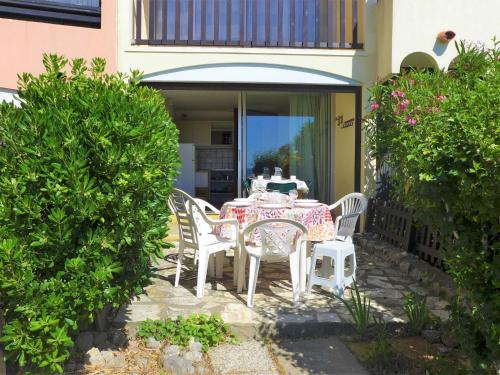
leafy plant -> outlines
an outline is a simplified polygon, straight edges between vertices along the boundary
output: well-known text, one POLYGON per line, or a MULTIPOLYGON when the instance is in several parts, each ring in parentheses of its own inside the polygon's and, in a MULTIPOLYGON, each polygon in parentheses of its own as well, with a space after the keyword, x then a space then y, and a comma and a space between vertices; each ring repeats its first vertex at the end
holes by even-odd
POLYGON ((371 300, 364 295, 362 298, 355 280, 353 286, 349 289, 351 297, 351 299, 347 300, 342 297, 335 295, 336 298, 340 300, 347 309, 352 319, 352 323, 356 330, 358 334, 362 336, 366 334, 368 327, 369 329, 371 314, 371 300))
POLYGON ((426 297, 421 297, 414 293, 409 293, 404 296, 404 303, 403 308, 408 319, 410 325, 410 329, 413 334, 419 335, 429 321, 429 313, 428 309, 426 305, 426 297))
POLYGON ((183 346, 187 346, 191 337, 202 344, 203 351, 207 351, 209 347, 216 346, 223 342, 235 342, 235 337, 228 325, 218 316, 214 315, 196 314, 192 314, 187 318, 177 317, 177 319, 153 320, 148 320, 140 323, 137 335, 142 338, 154 337, 158 341, 166 340, 171 344, 183 346))
POLYGON ((130 75, 105 73, 105 60, 96 58, 89 66, 80 58, 69 63, 65 57, 44 54, 43 61, 46 71, 37 77, 27 73, 20 76, 19 85, 20 108, 6 103, 0 104, 0 295, 5 322, 2 340, 10 362, 15 360, 25 372, 48 373, 62 372, 62 364, 68 356, 79 327, 93 320, 95 313, 109 303, 117 307, 150 283, 150 261, 163 255, 169 212, 166 202, 179 166, 177 131, 165 109, 164 99, 158 92, 140 85, 140 75, 134 71, 130 75))
POLYGON ((390 168, 391 198, 413 210, 418 220, 427 224, 439 231, 440 251, 444 252, 449 274, 453 277, 462 292, 460 312, 452 315, 455 325, 463 330, 463 342, 478 370, 500 358, 500 293, 500 233, 498 187, 500 183, 500 133, 498 109, 500 105, 500 44, 494 40, 491 48, 462 42, 457 44, 458 54, 451 70, 430 72, 414 71, 391 80, 375 84, 372 90, 372 114, 366 123, 368 145, 379 166, 385 164, 390 168))

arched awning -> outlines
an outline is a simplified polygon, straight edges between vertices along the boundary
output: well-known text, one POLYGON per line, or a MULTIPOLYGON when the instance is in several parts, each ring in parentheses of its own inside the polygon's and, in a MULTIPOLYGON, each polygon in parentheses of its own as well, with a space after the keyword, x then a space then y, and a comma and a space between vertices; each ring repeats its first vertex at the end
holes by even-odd
POLYGON ((256 84, 302 85, 349 86, 361 86, 361 83, 352 79, 342 76, 322 71, 291 66, 271 64, 233 63, 226 64, 212 64, 191 66, 167 70, 148 74, 144 76, 143 82, 198 83, 215 83, 256 84))

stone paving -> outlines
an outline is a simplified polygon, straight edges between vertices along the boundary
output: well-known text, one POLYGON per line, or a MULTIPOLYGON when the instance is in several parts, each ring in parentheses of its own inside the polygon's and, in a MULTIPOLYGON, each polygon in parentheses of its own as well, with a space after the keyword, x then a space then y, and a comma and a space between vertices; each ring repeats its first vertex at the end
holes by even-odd
MULTIPOLYGON (((316 327, 316 334, 331 334, 343 332, 349 327, 350 317, 345 307, 331 294, 317 287, 308 295, 303 295, 298 306, 293 305, 288 263, 274 263, 262 262, 252 309, 246 307, 247 293, 238 294, 232 280, 232 254, 226 254, 224 269, 224 277, 220 279, 208 278, 205 287, 205 295, 201 300, 195 297, 196 273, 192 261, 192 254, 188 254, 188 258, 184 263, 180 284, 178 288, 173 287, 175 272, 176 249, 170 249, 165 252, 165 258, 155 267, 155 278, 153 284, 146 289, 146 293, 136 298, 128 305, 121 308, 115 319, 116 324, 131 327, 136 323, 149 319, 161 319, 180 315, 186 316, 192 313, 204 313, 219 314, 228 323, 244 332, 250 336, 261 335, 289 334, 295 336, 303 334, 304 327, 311 329, 316 327)), ((446 302, 422 288, 417 282, 389 263, 364 251, 357 247, 357 258, 358 262, 357 279, 361 291, 370 297, 374 312, 380 314, 386 322, 404 323, 406 319, 403 309, 403 296, 411 291, 423 295, 427 295, 427 303, 432 312, 443 319, 447 318, 446 302)), ((350 298, 350 292, 346 291, 345 298, 350 298)))

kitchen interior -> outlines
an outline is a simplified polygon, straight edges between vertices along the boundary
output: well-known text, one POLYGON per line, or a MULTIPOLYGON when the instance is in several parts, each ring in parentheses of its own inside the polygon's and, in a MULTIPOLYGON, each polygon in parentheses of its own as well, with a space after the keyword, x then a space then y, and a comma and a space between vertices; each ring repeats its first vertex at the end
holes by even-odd
POLYGON ((170 90, 163 92, 170 113, 179 131, 180 153, 183 165, 179 176, 175 185, 189 194, 203 199, 218 207, 237 196, 237 123, 238 91, 208 91, 170 90))

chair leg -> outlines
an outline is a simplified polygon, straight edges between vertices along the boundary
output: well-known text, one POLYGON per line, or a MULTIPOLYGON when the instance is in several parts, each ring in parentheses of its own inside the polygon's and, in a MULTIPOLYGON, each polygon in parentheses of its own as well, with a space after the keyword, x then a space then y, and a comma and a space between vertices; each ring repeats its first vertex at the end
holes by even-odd
POLYGON ((215 276, 215 254, 210 254, 208 260, 208 269, 207 273, 210 278, 214 278, 215 276))
POLYGON ((204 250, 205 249, 200 249, 199 254, 198 264, 197 287, 197 295, 198 299, 203 297, 206 278, 208 265, 209 256, 208 251, 204 250))
POLYGON ((338 295, 339 296, 343 296, 344 292, 344 278, 345 258, 342 253, 343 252, 336 252, 334 257, 335 267, 334 273, 335 285, 334 293, 338 295))
POLYGON ((306 270, 308 276, 311 265, 312 247, 312 242, 310 241, 306 241, 306 270))
POLYGON ((292 287, 293 295, 293 302, 295 303, 299 302, 300 285, 300 253, 294 252, 290 254, 289 258, 291 278, 292 287))
POLYGON ((307 241, 303 241, 299 256, 299 265, 300 263, 299 272, 299 280, 300 293, 301 293, 305 292, 306 288, 306 276, 309 269, 307 266, 307 261, 306 257, 307 249, 307 241))
POLYGON ((241 251, 240 254, 239 259, 238 274, 237 293, 241 293, 244 287, 245 279, 245 275, 246 261, 247 255, 245 251, 241 251))
POLYGON ((224 265, 225 251, 220 251, 215 254, 215 276, 218 280, 219 279, 223 278, 223 269, 224 265))
POLYGON ((194 261, 194 266, 196 266, 198 262, 198 255, 199 251, 197 250, 195 250, 194 254, 193 263, 194 261))
POLYGON ((247 306, 249 307, 253 307, 253 302, 256 286, 258 275, 260 263, 260 258, 254 256, 250 256, 249 277, 248 289, 248 293, 247 306))
POLYGON ((307 282, 306 293, 310 293, 313 285, 312 283, 315 276, 315 273, 317 258, 316 252, 313 250, 312 256, 311 259, 309 273, 307 282))
POLYGON ((237 286, 238 284, 238 277, 239 267, 240 251, 239 247, 234 249, 233 268, 233 285, 237 286))
POLYGON ((174 287, 178 287, 180 278, 182 264, 184 253, 184 246, 181 242, 179 245, 179 247, 177 263, 175 280, 174 287))

